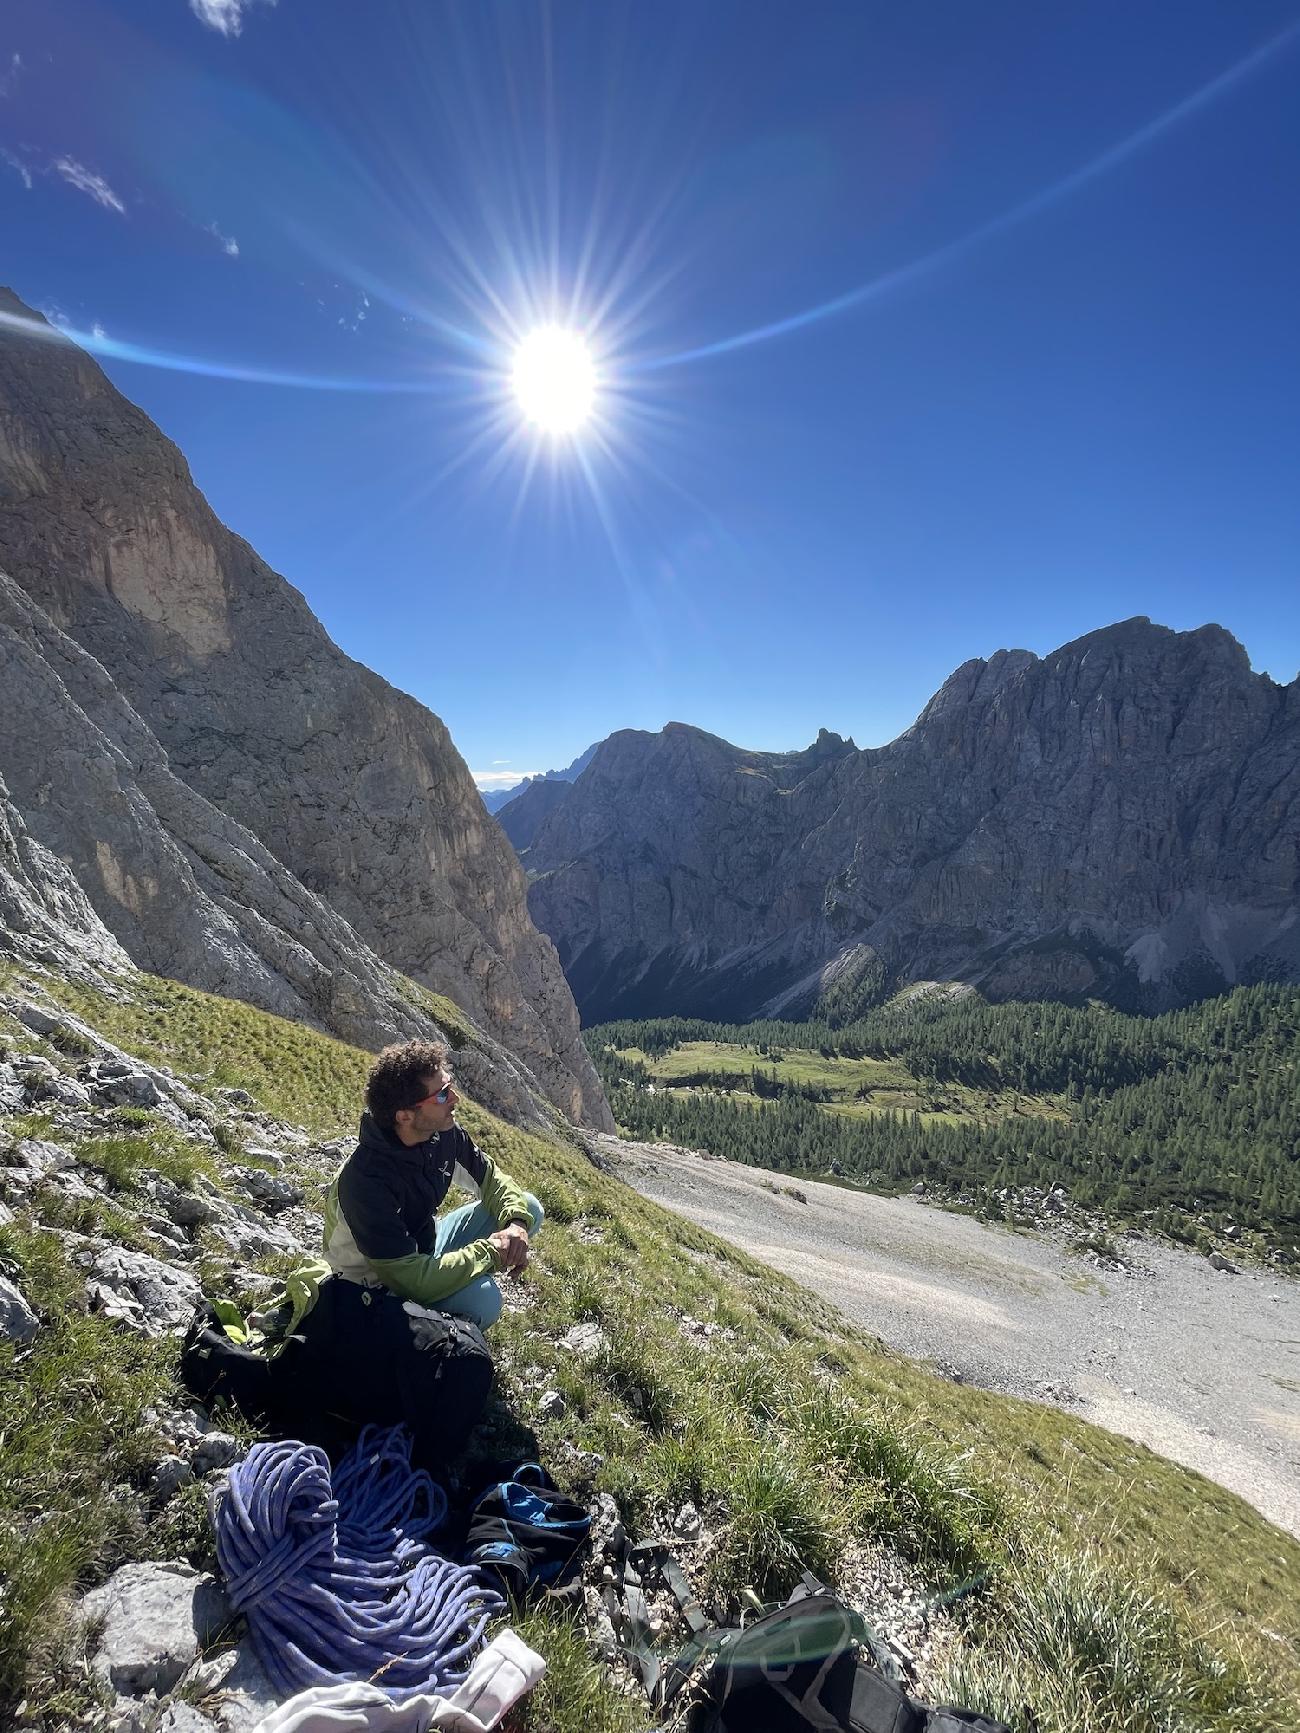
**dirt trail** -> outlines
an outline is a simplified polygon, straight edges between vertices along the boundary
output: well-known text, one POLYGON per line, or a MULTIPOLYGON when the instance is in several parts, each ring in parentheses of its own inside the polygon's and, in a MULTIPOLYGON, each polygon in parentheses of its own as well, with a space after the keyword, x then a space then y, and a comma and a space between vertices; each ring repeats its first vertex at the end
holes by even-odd
POLYGON ((1218 1273, 1200 1256, 1144 1240, 1123 1242, 1134 1273, 1102 1271, 1043 1237, 1011 1232, 907 1198, 882 1198, 668 1148, 601 1137, 600 1151, 637 1190, 738 1245, 811 1289, 892 1346, 981 1386, 1051 1402, 1141 1443, 1238 1493, 1278 1526, 1300 1538, 1300 1284, 1258 1271, 1218 1273), (807 1203, 783 1194, 797 1184, 807 1203))

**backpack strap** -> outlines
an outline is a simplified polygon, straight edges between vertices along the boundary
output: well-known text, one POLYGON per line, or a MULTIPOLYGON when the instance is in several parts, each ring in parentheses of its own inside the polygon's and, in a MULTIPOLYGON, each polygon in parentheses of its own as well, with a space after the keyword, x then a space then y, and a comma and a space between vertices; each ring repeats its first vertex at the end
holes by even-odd
POLYGON ((615 1582, 606 1585, 602 1595, 615 1630, 622 1626, 623 1648, 636 1665, 648 1698, 656 1708, 667 1708, 694 1670, 701 1655, 722 1645, 732 1633, 711 1627, 675 1555, 661 1542, 628 1543, 620 1528, 608 1549, 614 1556, 615 1582), (692 1633, 686 1645, 675 1657, 666 1660, 654 1652, 651 1642, 649 1605, 644 1592, 644 1578, 656 1574, 674 1596, 692 1633))

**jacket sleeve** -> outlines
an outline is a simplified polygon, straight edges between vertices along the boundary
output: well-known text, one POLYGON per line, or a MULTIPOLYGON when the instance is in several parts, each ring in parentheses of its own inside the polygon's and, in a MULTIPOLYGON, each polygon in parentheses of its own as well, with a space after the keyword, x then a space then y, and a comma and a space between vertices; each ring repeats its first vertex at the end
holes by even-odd
POLYGON ((499 1228, 516 1221, 531 1231, 532 1217, 524 1190, 466 1135, 457 1152, 457 1163, 467 1180, 476 1187, 485 1206, 495 1218, 499 1228))
POLYGON ((498 1257, 488 1240, 482 1239, 442 1255, 413 1252, 397 1259, 371 1259, 372 1266, 384 1285, 403 1298, 426 1304, 434 1304, 448 1297, 478 1278, 500 1268, 498 1257))
POLYGON ((432 1250, 423 1250, 402 1221, 397 1195, 385 1186, 375 1183, 373 1176, 358 1184, 345 1168, 338 1185, 338 1203, 359 1252, 384 1285, 404 1298, 428 1304, 444 1299, 480 1276, 501 1267, 496 1253, 486 1237, 440 1256, 432 1250))

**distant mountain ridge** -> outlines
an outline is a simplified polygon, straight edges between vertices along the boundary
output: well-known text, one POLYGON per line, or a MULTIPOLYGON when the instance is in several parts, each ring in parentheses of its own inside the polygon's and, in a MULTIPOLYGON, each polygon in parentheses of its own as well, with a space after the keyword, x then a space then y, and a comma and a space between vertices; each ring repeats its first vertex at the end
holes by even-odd
POLYGON ((529 789, 501 819, 529 874, 532 916, 555 941, 585 1021, 678 1013, 733 1019, 809 1008, 838 981, 967 980, 995 997, 1096 997, 1151 1010, 1187 1001, 1242 979, 1300 977, 1300 680, 1283 686, 1251 671, 1244 649, 1218 625, 1178 633, 1139 617, 1096 631, 1044 657, 1012 649, 958 667, 905 733, 885 747, 862 750, 825 732, 802 754, 751 753, 679 722, 655 734, 624 730, 603 741, 580 780, 545 799, 529 789))
POLYGON ((569 765, 562 770, 548 770, 537 776, 526 777, 506 790, 484 791, 482 797, 488 812, 495 815, 534 785, 555 782, 572 782, 580 775, 596 752, 599 742, 590 746, 569 765))
POLYGON ((440 719, 335 647, 300 595, 215 517, 175 446, 113 387, 97 364, 3 289, 0 312, 38 327, 36 338, 0 323, 0 681, 0 951, 114 958, 300 1019, 370 1047, 401 1033, 433 1032, 436 1012, 400 976, 452 1001, 486 1036, 493 1063, 467 1046, 461 1067, 483 1098, 516 1114, 539 1113, 545 1101, 601 1129, 613 1126, 553 947, 528 920, 525 879, 440 719))

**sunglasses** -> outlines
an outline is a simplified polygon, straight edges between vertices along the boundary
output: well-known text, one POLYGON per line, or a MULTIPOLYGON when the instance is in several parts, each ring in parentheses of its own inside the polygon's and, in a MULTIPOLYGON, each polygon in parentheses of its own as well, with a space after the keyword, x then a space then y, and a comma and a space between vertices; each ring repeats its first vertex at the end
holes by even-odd
POLYGON ((413 1110, 431 1102, 435 1102, 440 1105, 445 1105, 454 1092, 453 1086, 449 1084, 443 1088, 414 1102, 407 1104, 409 1110, 413 1110))

